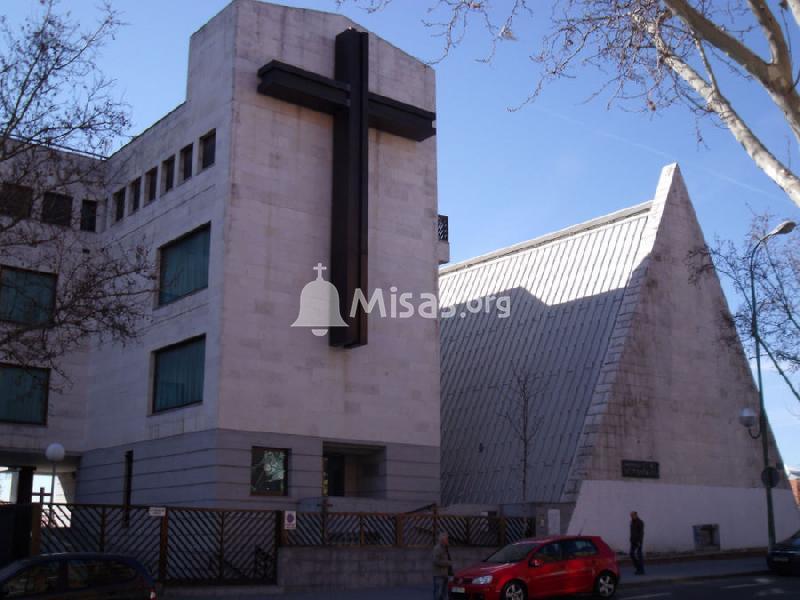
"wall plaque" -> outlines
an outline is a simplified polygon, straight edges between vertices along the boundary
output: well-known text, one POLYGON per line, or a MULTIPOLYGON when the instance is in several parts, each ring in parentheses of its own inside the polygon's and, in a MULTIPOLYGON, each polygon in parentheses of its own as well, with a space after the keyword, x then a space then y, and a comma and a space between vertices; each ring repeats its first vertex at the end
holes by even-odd
POLYGON ((656 479, 660 478, 659 463, 650 461, 623 460, 621 461, 622 477, 641 478, 656 479))

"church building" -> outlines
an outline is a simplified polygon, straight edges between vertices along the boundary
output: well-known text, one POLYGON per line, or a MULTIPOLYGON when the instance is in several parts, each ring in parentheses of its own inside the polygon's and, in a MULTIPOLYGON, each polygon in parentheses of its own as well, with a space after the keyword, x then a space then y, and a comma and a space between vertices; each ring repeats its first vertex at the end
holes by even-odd
MULTIPOLYGON (((437 208, 434 70, 343 16, 248 0, 234 0, 191 37, 185 101, 104 162, 108 188, 95 190, 88 206, 75 191, 71 224, 85 230, 86 247, 117 248, 123 252, 145 242, 159 274, 150 312, 137 342, 126 346, 96 342, 62 359, 69 386, 44 386, 40 393, 6 390, 0 405, 0 463, 12 477, 11 493, 21 502, 30 497, 33 479, 51 471, 43 450, 52 442, 62 443, 67 457, 56 466, 66 500, 84 503, 318 509, 323 503, 335 510, 411 510, 439 500, 439 345, 437 320, 416 317, 400 320, 350 310, 356 289, 397 288, 416 294, 437 292, 437 266, 447 260, 448 249, 437 208), (331 324, 300 301, 308 302, 320 287, 333 293, 342 318, 331 324)), ((1 365, 4 384, 25 386, 25 374, 16 365, 1 365)), ((41 219, 41 204, 34 189, 32 220, 41 219)), ((26 264, 1 264, 0 270, 25 269, 26 264)))
MULTIPOLYGON (((440 277, 440 299, 446 317, 441 321, 442 467, 442 503, 536 515, 537 533, 600 534, 618 551, 627 547, 629 513, 636 510, 646 523, 646 548, 650 551, 679 551, 757 547, 767 545, 766 495, 760 477, 763 466, 760 445, 737 420, 743 407, 758 411, 758 395, 743 347, 725 341, 733 334, 729 311, 718 277, 713 272, 698 275, 693 251, 705 247, 703 235, 677 165, 663 169, 653 200, 566 229, 443 268, 440 277)), ((778 539, 787 537, 800 527, 800 515, 785 479, 773 491, 778 539)), ((769 432, 771 440, 770 464, 782 469, 781 456, 769 432)))

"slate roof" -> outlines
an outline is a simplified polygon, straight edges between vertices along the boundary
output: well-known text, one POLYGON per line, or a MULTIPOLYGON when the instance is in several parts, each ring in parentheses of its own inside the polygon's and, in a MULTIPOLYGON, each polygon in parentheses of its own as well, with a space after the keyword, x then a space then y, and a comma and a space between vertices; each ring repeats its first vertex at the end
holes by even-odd
POLYGON ((527 501, 560 502, 626 286, 641 260, 640 246, 653 204, 649 202, 445 268, 440 271, 440 306, 454 310, 454 316, 441 320, 442 477, 442 504, 522 502, 521 475, 522 442, 505 415, 519 423, 524 405, 515 384, 515 373, 526 376, 531 390, 530 414, 540 425, 530 447, 527 501), (499 318, 496 310, 473 313, 467 308, 491 297, 509 296, 511 300, 509 318, 499 318))

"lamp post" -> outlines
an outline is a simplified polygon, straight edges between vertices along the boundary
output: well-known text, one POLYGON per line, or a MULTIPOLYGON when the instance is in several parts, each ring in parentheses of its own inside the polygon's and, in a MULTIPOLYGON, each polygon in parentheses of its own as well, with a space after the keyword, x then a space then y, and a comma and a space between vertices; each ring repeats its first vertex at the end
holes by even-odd
POLYGON ((62 444, 58 443, 52 443, 45 449, 45 455, 48 461, 52 462, 52 473, 49 508, 48 525, 52 523, 56 470, 57 463, 62 461, 65 456, 65 450, 62 444))
MULTIPOLYGON (((758 417, 759 431, 757 435, 749 434, 755 439, 761 437, 764 470, 764 485, 766 494, 767 510, 768 540, 770 549, 775 543, 775 529, 772 490, 772 483, 769 479, 769 438, 767 434, 767 417, 765 407, 761 366, 761 343, 757 320, 758 312, 756 302, 755 273, 755 259, 760 248, 770 239, 775 236, 791 233, 796 228, 796 223, 792 221, 784 221, 767 234, 758 240, 749 253, 749 266, 751 297, 751 318, 752 334, 754 339, 760 413, 758 417)), ((749 429, 755 424, 756 416, 751 409, 745 408, 740 415, 740 422, 749 429)))

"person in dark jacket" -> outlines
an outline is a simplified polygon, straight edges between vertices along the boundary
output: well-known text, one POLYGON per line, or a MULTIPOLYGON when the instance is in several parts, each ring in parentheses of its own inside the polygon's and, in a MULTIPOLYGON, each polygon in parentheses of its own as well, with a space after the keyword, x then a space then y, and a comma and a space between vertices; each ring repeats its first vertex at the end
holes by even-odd
POLYGON ((447 533, 440 534, 439 540, 433 551, 433 574, 434 600, 447 600, 448 595, 447 584, 449 578, 453 573, 452 561, 448 550, 449 539, 447 533))
POLYGON ((635 568, 635 575, 644 575, 643 547, 644 533, 644 523, 639 517, 636 511, 630 513, 631 518, 630 529, 630 557, 635 568))

